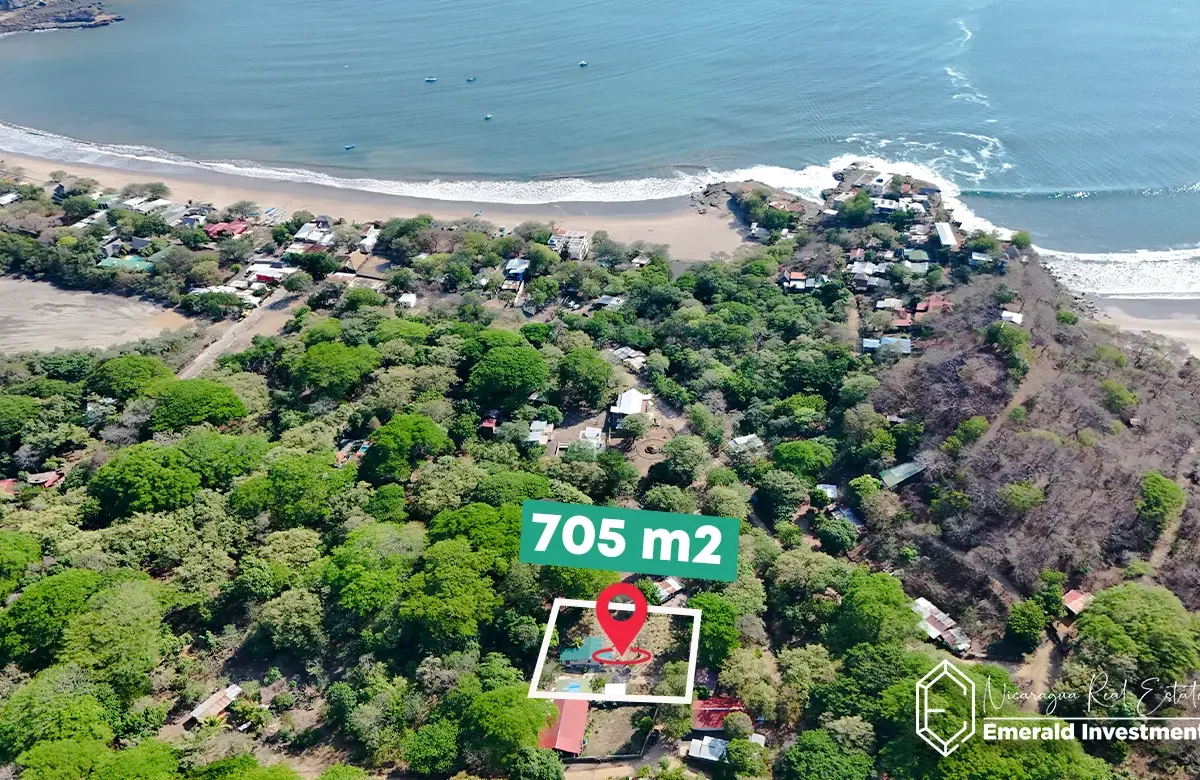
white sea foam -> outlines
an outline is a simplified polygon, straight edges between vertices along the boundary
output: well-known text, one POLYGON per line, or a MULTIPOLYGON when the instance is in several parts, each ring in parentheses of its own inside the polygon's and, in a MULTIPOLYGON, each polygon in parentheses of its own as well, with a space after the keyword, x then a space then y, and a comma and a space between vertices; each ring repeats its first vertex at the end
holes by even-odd
POLYGON ((967 76, 954 68, 947 66, 943 70, 951 80, 951 84, 956 91, 952 96, 953 99, 969 102, 991 107, 989 96, 976 89, 967 76))
MULTIPOLYGON (((479 203, 540 204, 567 202, 631 202, 686 196, 714 182, 756 180, 813 200, 837 183, 832 174, 857 162, 889 175, 907 175, 939 186, 944 204, 966 231, 996 231, 1005 236, 1011 232, 974 213, 962 200, 956 178, 977 184, 993 171, 1009 169, 1004 144, 996 137, 968 133, 950 134, 971 143, 973 148, 904 137, 888 139, 862 134, 849 137, 843 142, 905 156, 920 156, 925 161, 888 159, 868 154, 844 154, 823 165, 813 165, 800 169, 761 165, 729 170, 679 171, 670 176, 614 181, 601 181, 578 178, 525 181, 402 181, 367 178, 345 178, 298 168, 268 167, 250 161, 196 161, 146 146, 93 144, 34 130, 0 123, 0 151, 43 157, 51 160, 184 175, 191 169, 260 179, 303 183, 411 197, 479 203)), ((1105 253, 1081 253, 1037 247, 1052 270, 1072 289, 1100 294, 1169 298, 1200 298, 1200 245, 1172 250, 1105 253)), ((1200 182, 1182 190, 1200 191, 1200 182)), ((1066 197, 1087 197, 1088 193, 1077 192, 1066 197)))
POLYGON ((974 37, 974 33, 967 25, 964 20, 956 20, 959 28, 965 36, 960 41, 960 46, 964 46, 974 37))

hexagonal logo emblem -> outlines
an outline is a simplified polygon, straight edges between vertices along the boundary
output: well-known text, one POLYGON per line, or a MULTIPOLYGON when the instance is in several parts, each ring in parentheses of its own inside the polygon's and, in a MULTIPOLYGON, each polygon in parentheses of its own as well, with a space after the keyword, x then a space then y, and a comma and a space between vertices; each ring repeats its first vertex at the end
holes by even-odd
POLYGON ((916 683, 915 716, 917 735, 943 756, 948 756, 975 733, 976 721, 975 685, 972 679, 948 660, 944 660, 916 683), (931 705, 930 696, 932 690, 936 697, 948 696, 961 697, 969 704, 970 720, 953 720, 946 709, 931 705))

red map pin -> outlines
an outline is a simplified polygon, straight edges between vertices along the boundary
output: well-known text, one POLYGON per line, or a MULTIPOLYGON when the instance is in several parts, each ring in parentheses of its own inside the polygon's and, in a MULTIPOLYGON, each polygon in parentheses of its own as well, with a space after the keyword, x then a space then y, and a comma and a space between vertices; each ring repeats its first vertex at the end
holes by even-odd
POLYGON ((632 584, 618 582, 606 588, 597 596, 597 616, 599 623, 619 656, 624 655, 643 626, 647 617, 647 602, 641 591, 632 584), (618 595, 628 597, 633 603, 633 616, 624 620, 618 620, 611 613, 609 607, 612 599, 618 595))

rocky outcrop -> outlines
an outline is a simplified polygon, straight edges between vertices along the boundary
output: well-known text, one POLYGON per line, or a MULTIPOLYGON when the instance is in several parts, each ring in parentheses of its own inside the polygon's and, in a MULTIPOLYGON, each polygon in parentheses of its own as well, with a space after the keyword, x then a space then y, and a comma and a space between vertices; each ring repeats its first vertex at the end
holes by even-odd
POLYGON ((103 3, 94 0, 0 0, 0 34, 44 30, 99 27, 123 20, 122 16, 104 13, 103 3))

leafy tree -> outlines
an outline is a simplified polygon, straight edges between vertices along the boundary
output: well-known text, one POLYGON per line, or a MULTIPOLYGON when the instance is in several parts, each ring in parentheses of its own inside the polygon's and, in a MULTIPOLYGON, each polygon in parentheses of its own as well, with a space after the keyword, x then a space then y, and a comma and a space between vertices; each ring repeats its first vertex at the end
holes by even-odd
POLYGON ((77 665, 58 665, 44 670, 19 688, 0 707, 0 760, 11 761, 37 743, 68 739, 109 741, 114 735, 108 721, 108 711, 99 698, 104 695, 88 674, 77 665))
POLYGON ((562 405, 590 409, 600 408, 604 403, 613 379, 613 366, 599 356, 595 349, 580 347, 567 352, 558 365, 558 394, 562 405))
POLYGON ((883 489, 882 483, 876 478, 870 475, 863 475, 849 481, 849 499, 852 504, 861 508, 866 499, 883 489))
POLYGON ((482 754, 487 766, 498 767, 512 766, 522 748, 536 748, 539 733, 554 717, 555 709, 549 700, 528 698, 526 686, 510 686, 483 693, 474 699, 464 713, 460 728, 465 742, 482 754))
POLYGON ((318 778, 318 780, 369 780, 369 777, 365 770, 355 767, 343 764, 340 764, 327 768, 318 778))
POLYGON ((843 202, 839 209, 839 222, 849 227, 861 227, 869 222, 874 212, 874 205, 868 192, 864 189, 860 189, 854 196, 843 202))
POLYGON ((381 322, 376 328, 372 339, 375 344, 382 344, 399 339, 415 345, 424 343, 428 338, 431 332, 430 328, 423 323, 414 320, 402 319, 392 319, 381 322))
POLYGON ((642 438, 649 431, 650 425, 650 418, 646 415, 642 413, 635 413, 624 417, 621 423, 622 429, 628 436, 635 440, 642 438))
POLYGON ((1033 483, 1026 481, 1008 483, 997 490, 997 498, 1004 511, 1012 515, 1022 515, 1041 505, 1045 500, 1043 491, 1033 483))
POLYGON ((704 494, 701 507, 701 513, 709 516, 730 517, 740 520, 745 520, 749 517, 750 509, 745 489, 740 486, 734 487, 711 486, 704 494))
POLYGON ((550 490, 550 481, 542 475, 525 472, 501 471, 480 479, 472 495, 473 500, 494 506, 500 506, 504 504, 519 504, 528 499, 540 499, 548 497, 550 490))
POLYGON ((523 405, 531 394, 546 389, 549 378, 549 369, 540 352, 530 347, 508 346, 490 349, 472 370, 465 390, 484 407, 494 406, 504 410, 511 410, 523 405))
POLYGON ((765 473, 759 482, 756 497, 762 508, 775 521, 789 520, 799 507, 808 499, 809 493, 808 485, 799 477, 790 472, 777 469, 771 469, 765 473))
POLYGON ((696 508, 695 498, 691 493, 673 485, 655 485, 645 492, 640 503, 647 510, 689 514, 695 512, 696 508))
POLYGON ((776 468, 785 470, 813 481, 833 464, 833 453, 827 446, 815 441, 790 441, 778 445, 774 452, 774 460, 776 468))
POLYGON ((553 750, 537 748, 522 748, 515 756, 509 780, 562 780, 564 776, 564 766, 557 753, 553 750))
POLYGON ((499 559, 507 560, 516 556, 519 551, 520 539, 521 510, 519 504, 502 504, 499 509, 484 503, 471 503, 457 510, 447 510, 439 513, 429 522, 429 538, 433 542, 460 537, 467 538, 475 550, 488 550, 496 553, 499 559))
POLYGON ((835 517, 831 515, 823 514, 816 520, 814 526, 815 534, 821 542, 822 549, 832 555, 839 555, 853 548, 858 543, 858 528, 850 521, 842 517, 835 517))
POLYGON ((1125 583, 1099 592, 1077 621, 1079 643, 1085 655, 1109 663, 1120 664, 1121 659, 1131 659, 1138 676, 1144 678, 1156 677, 1169 681, 1183 680, 1200 666, 1195 618, 1187 612, 1177 597, 1165 588, 1134 583, 1125 583))
POLYGON ((1032 599, 1014 604, 1010 609, 1010 613, 1006 626, 1006 634, 1022 652, 1030 652, 1040 644, 1044 637, 1044 630, 1048 619, 1040 603, 1032 599))
POLYGON ((686 487, 696 480, 704 467, 710 463, 712 459, 707 446, 699 436, 684 435, 673 438, 662 447, 666 458, 664 462, 664 472, 670 480, 686 487))
POLYGON ((223 425, 245 416, 246 410, 242 402, 230 388, 218 382, 208 379, 163 380, 146 389, 146 395, 155 399, 156 405, 149 421, 150 429, 156 431, 170 430, 175 431, 205 422, 215 425, 223 425))
POLYGON ((1157 534, 1161 534, 1168 526, 1180 517, 1187 497, 1178 484, 1154 469, 1143 475, 1140 485, 1136 508, 1138 518, 1157 534))
POLYGON ((202 487, 216 489, 228 489, 235 478, 251 471, 261 462, 270 445, 265 436, 238 436, 222 434, 206 428, 194 428, 175 447, 186 459, 187 468, 199 476, 202 487))
POLYGON ((443 429, 426 416, 413 414, 401 414, 395 416, 372 435, 370 448, 362 459, 361 472, 363 477, 374 484, 395 481, 406 482, 412 466, 420 460, 453 452, 453 443, 443 429))
POLYGON ((736 739, 746 739, 754 733, 754 725, 749 715, 743 712, 731 712, 723 721, 723 730, 726 737, 731 740, 736 739))
POLYGON ((75 740, 71 739, 40 743, 17 757, 17 765, 21 767, 21 776, 30 780, 70 780, 106 776, 101 774, 108 764, 111 752, 103 742, 98 740, 75 740))
POLYGON ((85 195, 73 195, 66 198, 61 202, 60 207, 63 209, 64 215, 69 222, 75 222, 88 216, 95 212, 99 208, 95 200, 85 195))
POLYGON ((781 756, 776 774, 783 780, 807 780, 812 777, 824 780, 867 780, 873 772, 874 763, 870 755, 861 750, 840 748, 825 729, 815 729, 802 732, 796 742, 781 756))
POLYGON ((827 634, 829 647, 836 652, 860 643, 882 644, 902 640, 915 635, 917 618, 911 610, 911 601, 896 578, 884 573, 869 574, 857 570, 852 576, 833 621, 828 627, 827 634))
POLYGON ((620 580, 619 574, 611 571, 565 567, 546 566, 542 568, 540 575, 546 591, 552 595, 567 598, 592 599, 606 587, 620 580))
POLYGON ((365 377, 377 368, 380 362, 379 352, 365 344, 352 347, 341 343, 320 343, 309 347, 297 362, 292 373, 298 388, 311 390, 316 393, 334 398, 345 398, 360 384, 365 377))
POLYGON ((88 495, 96 500, 96 513, 100 518, 110 519, 125 517, 136 512, 156 512, 180 508, 190 503, 200 485, 200 477, 188 468, 187 456, 175 448, 163 447, 153 442, 146 442, 120 451, 97 471, 87 488, 88 495))
POLYGON ((1030 248, 1032 244, 1031 235, 1026 231, 1015 231, 1011 237, 1011 244, 1021 250, 1026 250, 1030 248))
POLYGON ((354 483, 354 469, 333 469, 330 457, 321 455, 289 455, 275 459, 268 468, 265 496, 266 502, 259 511, 269 508, 275 525, 284 528, 299 526, 319 527, 329 519, 332 513, 330 501, 354 483))
POLYGON ((709 668, 719 668, 731 651, 739 645, 739 634, 736 624, 737 612, 727 598, 715 593, 701 593, 688 598, 688 607, 701 610, 702 614, 699 647, 699 656, 702 663, 709 668))
POLYGON ((401 583, 394 618, 398 629, 411 631, 422 645, 429 648, 460 647, 465 641, 478 636, 480 624, 490 623, 499 602, 491 581, 483 574, 491 562, 491 555, 473 552, 468 539, 456 538, 435 542, 422 553, 419 571, 401 583))
POLYGON ((418 729, 407 742, 404 755, 410 771, 420 775, 445 775, 452 769, 458 759, 458 727, 452 720, 440 720, 425 725, 418 729))
POLYGON ((879 381, 868 374, 854 374, 846 377, 839 391, 839 401, 845 408, 850 408, 866 400, 879 385, 879 381))
POLYGON ((94 394, 123 401, 138 395, 144 388, 158 381, 172 376, 171 370, 159 359, 138 354, 133 354, 114 358, 104 362, 89 375, 86 381, 87 389, 94 394))
POLYGON ((0 530, 0 599, 4 599, 15 590, 25 572, 27 564, 40 560, 42 552, 39 540, 30 534, 0 530))
POLYGON ((87 610, 73 617, 64 632, 59 661, 73 663, 92 670, 94 680, 107 683, 127 701, 146 691, 149 685, 148 674, 157 664, 161 655, 163 639, 161 629, 163 610, 158 601, 156 586, 146 578, 122 583, 96 593, 87 602, 87 610))
POLYGON ((5 663, 16 663, 29 670, 40 669, 47 665, 60 650, 63 633, 72 617, 83 610, 88 597, 100 586, 100 576, 94 572, 80 569, 70 569, 37 581, 24 589, 20 596, 0 616, 0 659, 5 663))
POLYGON ((298 271, 284 280, 283 286, 286 291, 292 293, 303 293, 310 289, 314 283, 314 279, 312 275, 305 271, 298 271))
POLYGON ((0 444, 9 445, 19 438, 22 431, 28 423, 36 419, 40 413, 40 406, 34 399, 23 396, 15 395, 0 395, 0 444))
POLYGON ((293 654, 301 658, 314 658, 324 651, 327 645, 327 639, 322 625, 323 613, 319 598, 309 590, 288 590, 263 606, 258 618, 258 625, 275 649, 281 652, 293 654))

